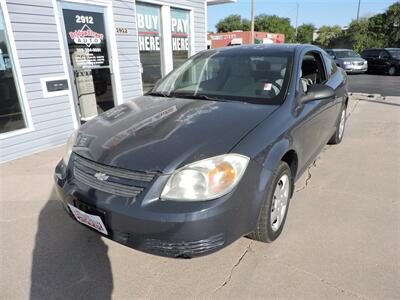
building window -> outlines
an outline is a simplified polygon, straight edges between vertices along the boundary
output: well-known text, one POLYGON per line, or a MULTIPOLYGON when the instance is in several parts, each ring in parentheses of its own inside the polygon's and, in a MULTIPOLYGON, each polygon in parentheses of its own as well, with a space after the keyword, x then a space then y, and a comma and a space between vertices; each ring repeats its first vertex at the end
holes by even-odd
POLYGON ((176 68, 183 64, 184 61, 189 57, 190 49, 190 12, 185 10, 171 8, 171 31, 172 41, 173 63, 173 67, 176 68))
POLYGON ((161 10, 159 6, 149 5, 150 4, 137 3, 136 8, 138 32, 139 36, 138 38, 140 55, 143 90, 145 92, 149 91, 162 76, 162 66, 161 53, 162 49, 161 26, 161 10))
POLYGON ((2 8, 0 6, 0 96, 0 134, 3 133, 25 128, 26 126, 20 98, 15 70, 12 58, 12 54, 7 36, 2 8))

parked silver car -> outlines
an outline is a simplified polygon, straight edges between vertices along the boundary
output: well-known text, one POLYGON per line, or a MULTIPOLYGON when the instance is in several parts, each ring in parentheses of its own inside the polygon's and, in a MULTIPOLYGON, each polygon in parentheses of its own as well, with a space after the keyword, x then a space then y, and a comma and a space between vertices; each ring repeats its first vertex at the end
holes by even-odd
POLYGON ((338 66, 344 69, 348 73, 365 73, 368 69, 368 62, 364 59, 357 53, 350 49, 326 49, 325 51, 332 56, 338 66))

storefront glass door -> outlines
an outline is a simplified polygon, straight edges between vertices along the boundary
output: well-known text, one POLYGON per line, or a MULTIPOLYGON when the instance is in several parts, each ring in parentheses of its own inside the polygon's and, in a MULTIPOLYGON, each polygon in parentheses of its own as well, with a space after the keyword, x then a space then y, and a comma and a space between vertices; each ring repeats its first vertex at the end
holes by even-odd
POLYGON ((113 107, 115 103, 113 89, 112 67, 109 57, 109 52, 107 38, 107 30, 105 20, 105 14, 102 8, 87 5, 63 4, 61 9, 63 18, 65 39, 68 49, 70 68, 70 75, 74 84, 74 89, 75 101, 79 111, 81 120, 85 121, 113 107))

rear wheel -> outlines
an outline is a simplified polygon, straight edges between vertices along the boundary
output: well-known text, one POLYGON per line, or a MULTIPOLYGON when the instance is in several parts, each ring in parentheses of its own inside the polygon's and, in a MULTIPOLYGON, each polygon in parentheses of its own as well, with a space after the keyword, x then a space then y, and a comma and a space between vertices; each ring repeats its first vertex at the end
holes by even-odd
POLYGON ((335 132, 329 141, 328 144, 333 144, 331 145, 338 144, 342 141, 342 139, 344 134, 346 122, 346 108, 345 104, 342 108, 342 109, 335 132))
POLYGON ((290 168, 287 163, 281 161, 272 176, 271 184, 268 189, 266 197, 262 205, 256 228, 249 236, 251 238, 263 242, 273 242, 281 233, 285 223, 293 186, 292 177, 290 168))

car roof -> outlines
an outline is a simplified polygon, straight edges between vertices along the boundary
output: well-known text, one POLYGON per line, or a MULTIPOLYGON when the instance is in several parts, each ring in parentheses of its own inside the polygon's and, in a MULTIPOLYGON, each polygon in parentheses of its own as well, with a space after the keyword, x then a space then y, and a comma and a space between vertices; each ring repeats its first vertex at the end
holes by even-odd
POLYGON ((219 48, 215 48, 207 50, 208 51, 214 51, 223 52, 227 51, 232 52, 243 53, 250 52, 258 50, 268 50, 273 51, 288 52, 292 53, 303 48, 314 47, 312 48, 317 48, 316 46, 305 44, 288 44, 282 43, 284 44, 252 44, 237 46, 231 46, 219 48))
POLYGON ((376 50, 387 50, 391 48, 366 48, 368 49, 364 49, 363 51, 376 50))
POLYGON ((333 49, 328 49, 326 50, 335 51, 355 51, 352 49, 346 49, 342 48, 344 49, 335 48, 333 49))

